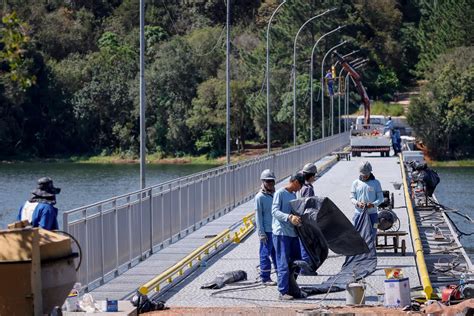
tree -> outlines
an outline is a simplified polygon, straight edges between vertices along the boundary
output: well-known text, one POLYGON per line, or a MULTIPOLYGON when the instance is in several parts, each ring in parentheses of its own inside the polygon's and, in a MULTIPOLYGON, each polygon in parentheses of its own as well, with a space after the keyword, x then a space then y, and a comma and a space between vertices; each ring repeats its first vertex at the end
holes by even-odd
POLYGON ((413 102, 409 109, 407 117, 409 123, 428 150, 429 155, 435 159, 457 159, 465 157, 471 157, 474 153, 474 98, 474 55, 472 47, 460 47, 438 57, 431 67, 432 71, 428 76, 429 82, 420 97, 413 102))

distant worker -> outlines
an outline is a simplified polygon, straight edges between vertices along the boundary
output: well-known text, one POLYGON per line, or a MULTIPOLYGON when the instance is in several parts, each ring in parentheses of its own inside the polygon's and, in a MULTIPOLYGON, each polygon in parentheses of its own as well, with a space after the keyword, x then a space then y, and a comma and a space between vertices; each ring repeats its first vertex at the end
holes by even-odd
POLYGON ((326 74, 325 76, 327 83, 328 92, 331 97, 334 95, 334 87, 333 89, 334 84, 334 80, 332 74, 331 69, 328 69, 326 74))
POLYGON ((353 219, 354 226, 357 226, 357 224, 360 219, 363 212, 368 212, 369 217, 371 222, 370 225, 372 229, 371 232, 375 241, 377 231, 378 221, 377 209, 376 207, 384 201, 382 189, 380 182, 376 180, 372 172, 372 167, 370 163, 366 161, 361 164, 359 168, 360 175, 358 179, 353 182, 350 195, 351 201, 355 207, 355 213, 353 219))
POLYGON ((388 116, 388 119, 386 123, 385 122, 384 130, 384 134, 385 134, 388 132, 386 131, 390 131, 391 134, 390 135, 392 134, 393 126, 393 122, 391 116, 388 116))
POLYGON ((397 154, 401 153, 401 139, 400 132, 398 128, 394 128, 392 134, 392 145, 394 152, 394 156, 399 155, 397 154))
MULTIPOLYGON (((315 196, 314 189, 312 184, 314 183, 316 179, 317 167, 313 163, 309 163, 304 166, 302 171, 304 178, 305 182, 299 192, 301 197, 311 197, 315 196)), ((301 259, 310 264, 310 258, 304 247, 304 246, 300 239, 301 259)), ((309 271, 303 268, 300 273, 302 275, 317 275, 317 273, 313 271, 309 271)))
POLYGON ((54 206, 56 203, 56 194, 59 194, 61 189, 54 187, 52 179, 48 177, 42 177, 37 182, 37 188, 32 192, 32 196, 24 204, 19 210, 17 220, 27 220, 34 227, 40 227, 47 230, 56 230, 59 228, 57 219, 58 209, 54 206))
POLYGON ((260 248, 259 252, 260 262, 260 275, 262 284, 267 285, 276 285, 276 283, 270 279, 272 262, 276 270, 276 262, 275 251, 273 246, 272 229, 272 206, 273 196, 275 192, 275 175, 271 170, 267 169, 261 173, 260 179, 262 182, 260 191, 255 195, 256 215, 256 226, 260 242, 260 248))
POLYGON ((276 254, 277 265, 278 289, 280 293, 279 300, 291 300, 295 298, 289 294, 289 285, 291 265, 295 260, 299 260, 301 257, 299 240, 294 227, 303 224, 299 216, 291 214, 291 210, 290 201, 296 199, 296 192, 300 190, 304 183, 304 176, 300 172, 290 177, 289 183, 284 187, 277 190, 273 198, 272 211, 273 218, 272 223, 273 243, 276 254))

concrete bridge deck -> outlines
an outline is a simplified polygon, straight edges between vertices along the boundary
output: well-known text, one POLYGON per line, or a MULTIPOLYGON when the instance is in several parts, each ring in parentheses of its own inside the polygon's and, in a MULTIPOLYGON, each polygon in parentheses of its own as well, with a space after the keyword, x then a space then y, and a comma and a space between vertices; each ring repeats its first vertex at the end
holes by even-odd
MULTIPOLYGON (((313 305, 320 303, 326 305, 345 305, 345 292, 314 296, 305 300, 279 301, 277 287, 266 287, 252 282, 258 279, 258 237, 254 232, 249 238, 239 245, 232 246, 209 261, 206 267, 202 267, 187 279, 172 289, 162 297, 170 307, 228 307, 232 306, 247 307, 267 307, 313 305), (220 273, 239 269, 248 272, 248 280, 239 284, 226 286, 227 291, 213 295, 214 290, 200 290, 201 285, 212 280, 220 273), (245 289, 238 289, 245 286, 250 287, 245 289)), ((408 217, 402 189, 395 191, 392 182, 402 183, 401 174, 398 157, 383 158, 374 156, 358 157, 350 161, 341 161, 336 164, 315 182, 315 190, 317 195, 326 196, 333 200, 350 220, 354 212, 349 197, 352 181, 358 177, 358 166, 362 160, 367 160, 372 163, 375 175, 381 182, 383 189, 394 192, 395 200, 395 210, 401 221, 401 230, 409 232, 408 217)), ((378 252, 378 264, 377 271, 366 279, 368 285, 366 297, 366 304, 378 304, 378 293, 383 293, 384 268, 391 267, 402 267, 405 275, 410 278, 410 287, 420 286, 410 235, 404 237, 407 245, 406 257, 392 251, 378 252)), ((330 252, 329 257, 318 271, 319 276, 300 276, 297 281, 301 285, 307 285, 319 283, 338 272, 345 258, 330 252)), ((250 203, 246 209, 252 208, 250 203)), ((279 187, 285 183, 279 183, 279 187)), ((273 275, 274 281, 277 275, 273 275)))

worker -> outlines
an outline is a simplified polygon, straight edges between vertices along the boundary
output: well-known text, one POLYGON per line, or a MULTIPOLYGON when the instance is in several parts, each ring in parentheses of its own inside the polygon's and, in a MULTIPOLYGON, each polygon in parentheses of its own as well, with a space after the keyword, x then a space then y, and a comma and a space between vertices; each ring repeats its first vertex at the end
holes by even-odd
POLYGON ((331 96, 331 98, 334 94, 334 88, 333 90, 334 81, 331 70, 332 69, 328 69, 326 74, 325 77, 327 81, 327 85, 329 96, 331 96))
MULTIPOLYGON (((302 171, 305 181, 299 193, 300 197, 304 198, 305 197, 312 197, 315 195, 313 185, 316 179, 317 167, 313 163, 309 163, 304 166, 302 171)), ((301 259, 309 264, 310 264, 310 258, 304 247, 304 246, 300 239, 301 259)), ((316 271, 311 271, 305 268, 301 268, 300 275, 317 275, 316 271)))
POLYGON ((47 230, 56 230, 59 228, 57 219, 58 209, 54 206, 56 203, 56 194, 59 194, 61 189, 54 187, 52 179, 48 177, 43 177, 38 180, 36 189, 32 191, 32 195, 29 200, 26 201, 23 206, 19 208, 18 220, 26 220, 34 227, 40 227, 47 230))
POLYGON ((269 169, 267 169, 262 172, 260 178, 261 182, 261 190, 255 195, 256 217, 256 226, 260 242, 259 254, 260 260, 260 275, 262 284, 274 286, 277 283, 273 281, 270 276, 272 261, 276 270, 276 262, 275 251, 273 246, 272 231, 272 202, 275 189, 275 174, 269 169))
POLYGON ((386 123, 385 122, 384 130, 384 134, 387 134, 385 133, 390 132, 390 136, 391 136, 393 128, 393 122, 391 116, 388 116, 388 119, 386 123))
POLYGON ((394 152, 394 156, 399 155, 397 154, 401 152, 401 141, 400 132, 398 128, 394 128, 392 134, 392 145, 394 152))
POLYGON ((383 194, 380 182, 376 180, 372 172, 372 165, 367 161, 361 164, 359 168, 360 175, 358 179, 354 181, 352 185, 350 198, 355 207, 355 213, 353 218, 354 226, 357 224, 363 212, 368 212, 369 217, 371 222, 372 234, 375 240, 377 230, 378 222, 377 208, 376 207, 384 201, 383 194))
POLYGON ((273 198, 272 209, 272 213, 273 217, 272 222, 273 244, 276 252, 277 267, 278 289, 280 294, 279 297, 282 300, 291 300, 295 298, 289 294, 290 269, 293 262, 301 257, 299 240, 294 227, 302 224, 301 217, 291 214, 291 210, 290 201, 296 199, 296 192, 300 190, 304 183, 304 177, 301 172, 291 176, 288 184, 284 187, 276 191, 273 198))

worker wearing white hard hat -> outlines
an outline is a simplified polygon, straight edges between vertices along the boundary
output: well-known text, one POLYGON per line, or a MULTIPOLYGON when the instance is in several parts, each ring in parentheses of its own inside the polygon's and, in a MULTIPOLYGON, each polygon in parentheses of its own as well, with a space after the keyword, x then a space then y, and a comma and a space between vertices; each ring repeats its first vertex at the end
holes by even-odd
POLYGON ((259 258, 260 256, 260 274, 261 282, 266 285, 276 285, 276 283, 270 278, 272 262, 276 270, 276 265, 275 250, 273 246, 272 233, 272 203, 275 190, 275 182, 276 178, 274 174, 270 169, 267 169, 262 172, 260 177, 261 183, 261 188, 255 197, 256 219, 256 225, 257 231, 260 241, 259 258))

